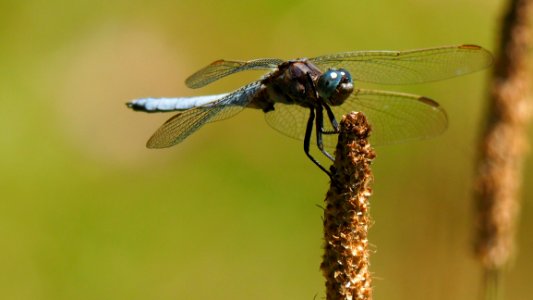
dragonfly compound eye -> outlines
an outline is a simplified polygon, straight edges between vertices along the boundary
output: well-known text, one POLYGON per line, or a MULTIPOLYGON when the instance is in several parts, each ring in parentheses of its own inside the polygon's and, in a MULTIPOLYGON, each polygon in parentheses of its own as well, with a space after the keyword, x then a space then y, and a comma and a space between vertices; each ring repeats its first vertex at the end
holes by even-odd
POLYGON ((327 100, 328 104, 334 105, 339 105, 343 103, 351 93, 353 90, 353 81, 350 74, 347 70, 343 69, 329 69, 321 75, 318 80, 317 85, 317 90, 320 96, 326 100, 327 100))

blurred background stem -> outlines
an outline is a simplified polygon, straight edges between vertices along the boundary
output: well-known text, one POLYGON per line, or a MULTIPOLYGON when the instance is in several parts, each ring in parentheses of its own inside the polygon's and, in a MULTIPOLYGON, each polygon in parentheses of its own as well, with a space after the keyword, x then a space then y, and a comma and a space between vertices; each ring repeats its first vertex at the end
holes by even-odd
POLYGON ((523 165, 528 146, 526 126, 531 116, 531 104, 530 83, 532 78, 529 63, 532 33, 530 22, 532 10, 532 0, 510 0, 502 19, 500 38, 493 74, 490 83, 490 91, 488 113, 480 147, 480 152, 475 183, 476 227, 475 252, 484 272, 484 289, 485 299, 494 299, 501 298, 501 273, 514 253, 516 228, 519 215, 523 165))

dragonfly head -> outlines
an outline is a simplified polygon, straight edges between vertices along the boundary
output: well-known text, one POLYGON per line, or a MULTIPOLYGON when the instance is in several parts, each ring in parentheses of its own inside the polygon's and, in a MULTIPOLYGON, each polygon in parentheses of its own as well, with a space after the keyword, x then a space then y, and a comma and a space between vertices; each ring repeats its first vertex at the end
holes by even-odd
POLYGON ((353 82, 352 78, 350 74, 347 70, 340 68, 342 69, 329 69, 320 76, 318 80, 316 88, 319 95, 321 97, 327 101, 327 104, 334 106, 341 105, 349 96, 353 90, 353 82))

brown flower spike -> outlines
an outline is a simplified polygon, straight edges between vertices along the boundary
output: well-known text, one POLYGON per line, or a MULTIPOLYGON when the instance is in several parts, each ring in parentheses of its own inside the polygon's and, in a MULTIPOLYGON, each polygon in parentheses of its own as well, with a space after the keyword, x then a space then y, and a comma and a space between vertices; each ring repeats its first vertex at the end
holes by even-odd
POLYGON ((334 164, 331 168, 332 175, 330 188, 325 198, 326 206, 324 213, 324 229, 325 251, 321 268, 326 279, 326 295, 328 300, 372 299, 372 289, 369 268, 369 254, 367 234, 370 222, 368 201, 372 191, 370 187, 372 176, 370 166, 375 154, 368 142, 370 127, 363 113, 351 113, 344 116, 340 124, 340 131, 334 164))
POLYGON ((501 270, 509 261, 513 254, 514 249, 516 225, 519 215, 520 201, 520 190, 522 183, 522 170, 528 146, 526 129, 532 114, 531 89, 531 74, 530 55, 533 44, 533 30, 531 26, 531 18, 533 14, 533 0, 512 0, 502 21, 501 38, 492 79, 488 116, 481 142, 480 157, 477 166, 477 177, 475 181, 476 219, 476 229, 475 252, 484 269, 488 272, 501 270))
POLYGON ((489 106, 484 131, 481 138, 479 154, 474 181, 474 193, 476 221, 474 251, 484 271, 484 293, 486 298, 502 298, 502 270, 508 265, 514 254, 516 229, 520 211, 520 193, 523 180, 523 165, 528 148, 527 133, 527 125, 532 115, 531 88, 531 49, 533 45, 533 30, 530 19, 533 15, 533 0, 509 0, 502 21, 499 46, 490 85, 489 106))

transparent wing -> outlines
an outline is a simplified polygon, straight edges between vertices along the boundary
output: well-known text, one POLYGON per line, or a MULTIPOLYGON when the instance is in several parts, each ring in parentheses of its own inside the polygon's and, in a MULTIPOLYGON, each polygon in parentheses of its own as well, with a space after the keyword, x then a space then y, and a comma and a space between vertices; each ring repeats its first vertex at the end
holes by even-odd
POLYGON ((297 105, 274 103, 274 109, 265 114, 265 121, 274 129, 285 135, 295 139, 303 140, 305 135, 306 127, 310 112, 310 109, 297 105))
POLYGON ((284 60, 272 58, 264 58, 248 61, 238 61, 218 60, 198 71, 187 78, 185 82, 188 87, 193 88, 200 88, 217 80, 224 77, 241 71, 250 70, 273 70, 284 60))
MULTIPOLYGON (((442 133, 447 127, 447 117, 445 112, 435 101, 425 97, 410 94, 373 90, 358 89, 354 91, 342 106, 331 107, 337 120, 339 123, 343 115, 352 111, 363 112, 368 119, 372 128, 371 141, 373 145, 382 145, 432 137, 442 133)), ((277 103, 274 110, 266 114, 267 123, 273 128, 290 137, 298 139, 304 138, 306 124, 309 114, 309 109, 294 105, 287 105, 277 103)), ((337 140, 337 134, 323 134, 324 144, 329 148, 335 147, 337 140)), ((324 112, 324 122, 327 130, 332 130, 329 120, 324 112)), ((315 133, 311 136, 315 139, 315 133)))
POLYGON ((186 110, 175 115, 164 123, 151 137, 147 143, 147 148, 163 148, 170 147, 179 143, 206 123, 224 119, 234 116, 244 108, 253 98, 260 88, 261 84, 258 80, 231 93, 217 101, 208 104, 208 105, 186 110))
POLYGON ((457 46, 448 46, 433 48, 402 51, 356 51, 320 56, 309 60, 323 70, 330 68, 346 68, 355 80, 383 84, 394 84, 417 83, 440 80, 474 72, 490 66, 493 60, 491 53, 479 46, 473 45, 461 45, 457 46))

